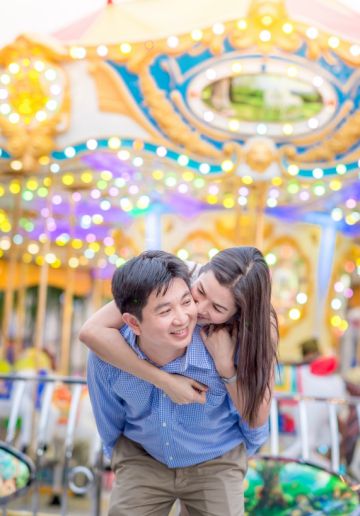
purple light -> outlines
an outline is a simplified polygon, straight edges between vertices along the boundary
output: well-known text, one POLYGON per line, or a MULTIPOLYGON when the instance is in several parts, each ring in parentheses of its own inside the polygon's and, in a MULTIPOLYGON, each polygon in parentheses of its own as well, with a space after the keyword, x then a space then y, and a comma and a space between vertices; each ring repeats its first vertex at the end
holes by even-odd
POLYGON ((88 233, 86 237, 86 241, 89 243, 95 242, 96 240, 96 235, 92 233, 88 233))
POLYGON ((352 209, 356 207, 356 201, 353 199, 351 198, 347 200, 346 203, 345 202, 347 208, 352 209))
POLYGON ((343 291, 344 290, 344 286, 342 282, 338 281, 340 282, 335 283, 334 287, 335 291, 339 293, 343 291))
POLYGON ((52 199, 52 203, 55 205, 58 205, 62 203, 62 197, 59 195, 54 195, 52 199))
POLYGON ((109 190, 109 195, 113 197, 116 197, 119 193, 119 192, 118 188, 114 187, 111 187, 109 190))
POLYGON ((353 295, 353 290, 350 288, 346 288, 344 292, 344 297, 349 298, 351 298, 353 295))
POLYGON ((129 193, 133 195, 137 194, 139 192, 139 188, 138 186, 133 184, 134 185, 130 185, 128 189, 129 193))
POLYGON ((161 204, 165 209, 179 214, 188 217, 192 217, 204 211, 219 209, 219 206, 214 205, 210 207, 207 203, 198 200, 181 194, 176 193, 172 193, 167 195, 165 199, 161 200, 161 204))
POLYGON ((101 195, 101 192, 99 190, 95 189, 91 191, 91 194, 90 194, 93 199, 99 199, 101 195))
POLYGON ((279 190, 275 189, 271 189, 269 192, 269 196, 273 198, 279 197, 279 190))
POLYGON ((48 231, 53 232, 57 229, 57 226, 54 219, 50 217, 49 216, 46 220, 46 226, 48 231))
POLYGON ((114 243, 114 241, 112 237, 106 237, 104 240, 104 245, 107 246, 112 246, 114 243))
POLYGON ((135 167, 121 160, 116 156, 110 153, 102 152, 95 152, 83 157, 82 156, 82 161, 86 163, 89 167, 100 172, 104 170, 108 170, 112 173, 114 178, 118 177, 122 177, 127 180, 132 180, 136 172, 135 167))
POLYGON ((310 197, 310 195, 308 191, 301 191, 299 195, 300 199, 303 201, 307 201, 310 197))
POLYGON ((81 199, 82 198, 80 193, 79 192, 75 192, 72 194, 72 198, 74 202, 79 202, 81 199))
POLYGON ((178 191, 181 193, 187 193, 189 188, 188 189, 188 185, 184 184, 180 184, 178 187, 178 191))
POLYGON ((114 265, 107 263, 105 267, 93 269, 92 273, 94 277, 94 278, 103 279, 107 279, 111 278, 116 268, 115 265, 114 265))

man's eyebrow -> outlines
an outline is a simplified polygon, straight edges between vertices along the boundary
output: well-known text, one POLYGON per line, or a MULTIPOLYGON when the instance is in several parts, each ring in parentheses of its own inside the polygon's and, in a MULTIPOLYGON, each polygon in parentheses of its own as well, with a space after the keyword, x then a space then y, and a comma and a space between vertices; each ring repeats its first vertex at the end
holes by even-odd
MULTIPOLYGON (((219 308, 223 310, 228 311, 228 308, 219 304, 215 302, 213 302, 213 306, 217 308, 219 308)), ((198 283, 200 284, 201 289, 204 293, 206 296, 206 291, 203 285, 199 279, 198 283)))
MULTIPOLYGON (((165 302, 163 303, 159 303, 154 309, 154 311, 159 311, 164 308, 167 307, 171 306, 171 303, 169 302, 165 302)), ((186 291, 182 296, 180 302, 181 302, 187 297, 191 295, 190 291, 186 291)))

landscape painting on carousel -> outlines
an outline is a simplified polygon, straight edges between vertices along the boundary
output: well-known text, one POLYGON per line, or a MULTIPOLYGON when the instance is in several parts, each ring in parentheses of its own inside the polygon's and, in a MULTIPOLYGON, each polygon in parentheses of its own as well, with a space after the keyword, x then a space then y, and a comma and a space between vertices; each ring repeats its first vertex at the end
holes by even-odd
POLYGON ((358 496, 340 476, 310 464, 282 459, 256 458, 249 461, 249 467, 245 482, 245 514, 257 516, 306 516, 312 514, 322 514, 342 516, 350 515, 358 506, 358 496))
POLYGON ((293 79, 286 76, 259 73, 259 74, 235 76, 231 78, 223 79, 206 86, 202 92, 202 100, 210 107, 229 117, 247 121, 275 122, 279 123, 291 121, 306 120, 318 114, 323 106, 322 97, 314 86, 298 79, 293 79))

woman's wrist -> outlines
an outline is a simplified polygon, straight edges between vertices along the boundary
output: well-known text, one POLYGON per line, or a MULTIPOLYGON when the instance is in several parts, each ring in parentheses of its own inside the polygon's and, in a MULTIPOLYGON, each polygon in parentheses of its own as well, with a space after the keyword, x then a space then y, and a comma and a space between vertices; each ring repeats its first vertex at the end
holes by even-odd
POLYGON ((235 374, 236 376, 237 371, 234 365, 226 365, 228 366, 224 366, 217 368, 218 373, 221 378, 227 378, 225 379, 232 378, 235 374))

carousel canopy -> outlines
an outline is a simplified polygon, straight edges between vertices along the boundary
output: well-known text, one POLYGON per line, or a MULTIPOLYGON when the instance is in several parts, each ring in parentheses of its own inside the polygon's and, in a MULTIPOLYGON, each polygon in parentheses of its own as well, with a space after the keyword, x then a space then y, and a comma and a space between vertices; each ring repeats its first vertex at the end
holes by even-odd
MULTIPOLYGON (((213 0, 142 0, 115 0, 111 1, 101 0, 63 0, 58 2, 43 0, 2 0, 0 47, 9 43, 20 34, 30 32, 49 35, 53 34, 62 41, 80 41, 84 44, 104 44, 115 43, 120 40, 135 41, 142 41, 186 33, 194 29, 201 29, 217 22, 224 22, 246 16, 251 0, 224 0, 220 2, 213 0)), ((360 22, 360 3, 356 0, 286 0, 286 7, 291 17, 322 28, 328 31, 354 40, 358 39, 360 22)))
MULTIPOLYGON (((293 223, 312 224, 327 230, 332 247, 337 233, 352 240, 360 235, 359 184, 360 134, 359 42, 360 8, 357 1, 333 0, 288 0, 216 1, 160 0, 118 2, 65 0, 61 2, 10 2, 2 17, 0 60, 0 199, 0 255, 7 263, 19 258, 28 265, 89 270, 102 277, 110 278, 115 267, 144 248, 146 239, 163 228, 160 224, 176 215, 180 223, 168 223, 168 234, 176 226, 181 235, 170 249, 184 258, 206 259, 219 248, 240 243, 265 247, 264 240, 272 238, 271 248, 276 250, 275 237, 293 223), (197 217, 215 220, 212 231, 196 231, 196 241, 185 231, 197 217)), ((284 320, 299 319, 307 290, 299 285, 300 303, 295 312, 284 308, 284 320)), ((269 253, 269 263, 274 264, 281 254, 269 253)), ((331 266, 322 268, 327 285, 331 266)), ((303 268, 301 278, 309 278, 308 269, 303 268)), ((293 244, 294 257, 301 252, 293 244)))

